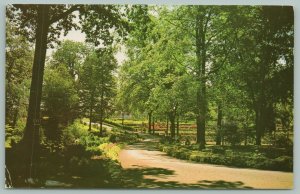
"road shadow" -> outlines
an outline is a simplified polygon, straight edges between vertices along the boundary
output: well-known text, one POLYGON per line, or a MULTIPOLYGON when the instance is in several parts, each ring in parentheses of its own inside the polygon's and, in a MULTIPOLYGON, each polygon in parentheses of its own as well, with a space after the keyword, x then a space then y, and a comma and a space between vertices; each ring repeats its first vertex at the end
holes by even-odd
POLYGON ((130 150, 140 149, 141 150, 155 151, 159 151, 158 147, 157 146, 158 141, 159 143, 159 138, 153 136, 148 134, 139 134, 139 135, 142 140, 140 142, 132 144, 133 145, 128 145, 126 148, 130 150))
POLYGON ((123 188, 138 189, 152 188, 153 189, 252 189, 251 187, 247 186, 241 181, 231 182, 220 180, 213 181, 209 180, 200 180, 196 183, 190 184, 186 183, 182 183, 175 181, 168 181, 167 178, 171 176, 175 176, 175 171, 162 168, 144 168, 140 167, 137 168, 124 169, 122 176, 123 181, 122 186, 123 188), (162 181, 163 178, 167 179, 164 181, 162 181))

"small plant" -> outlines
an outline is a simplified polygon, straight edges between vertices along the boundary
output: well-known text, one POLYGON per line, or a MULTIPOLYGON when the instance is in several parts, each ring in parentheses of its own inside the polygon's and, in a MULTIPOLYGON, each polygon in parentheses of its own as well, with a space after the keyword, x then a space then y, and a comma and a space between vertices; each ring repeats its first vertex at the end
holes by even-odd
POLYGON ((69 145, 83 143, 84 139, 84 137, 88 136, 88 132, 82 124, 81 125, 79 120, 76 120, 73 124, 67 127, 63 130, 61 139, 65 145, 69 145))
POLYGON ((101 144, 98 148, 105 154, 105 156, 113 160, 117 160, 119 155, 119 153, 121 150, 121 149, 117 144, 111 143, 105 143, 101 144))

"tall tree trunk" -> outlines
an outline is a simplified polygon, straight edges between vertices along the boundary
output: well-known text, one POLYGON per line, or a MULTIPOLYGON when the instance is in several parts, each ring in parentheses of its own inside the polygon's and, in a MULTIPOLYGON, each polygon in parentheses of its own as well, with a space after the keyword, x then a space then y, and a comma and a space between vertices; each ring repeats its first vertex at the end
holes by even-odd
POLYGON ((101 93, 100 106, 100 136, 104 135, 103 134, 103 125, 104 111, 104 92, 102 87, 101 93))
POLYGON ((179 140, 179 114, 177 117, 177 122, 176 131, 177 137, 179 140))
POLYGON ((87 130, 91 131, 92 121, 92 113, 93 109, 92 111, 92 105, 90 105, 89 114, 89 129, 87 130))
MULTIPOLYGON (((256 145, 260 146, 261 145, 261 141, 262 135, 265 130, 265 126, 267 126, 263 123, 265 122, 263 118, 264 118, 265 114, 264 116, 265 111, 264 111, 266 108, 266 104, 264 94, 264 82, 265 82, 262 77, 262 82, 260 90, 258 99, 256 104, 255 111, 255 121, 256 139, 256 145)), ((265 71, 265 69, 262 69, 262 71, 265 71)))
POLYGON ((152 120, 152 134, 156 133, 155 132, 155 119, 153 115, 152 120))
POLYGON ((169 126, 169 120, 167 116, 166 120, 167 120, 166 124, 167 122, 166 126, 167 125, 166 127, 165 136, 168 136, 169 126))
POLYGON ((124 112, 122 110, 122 129, 124 129, 124 112))
POLYGON ((221 136, 222 120, 222 108, 221 104, 218 104, 218 109, 217 124, 216 139, 216 145, 221 145, 221 138, 222 140, 221 136))
POLYGON ((174 141, 175 137, 175 116, 174 112, 170 112, 169 115, 170 125, 170 129, 171 137, 174 141))
POLYGON ((100 136, 104 135, 103 134, 103 118, 100 118, 100 136))
POLYGON ((249 128, 248 124, 249 114, 247 110, 246 115, 246 120, 244 125, 245 135, 245 140, 244 145, 246 146, 248 143, 248 128, 249 128))
POLYGON ((256 145, 260 146, 261 144, 262 129, 263 125, 262 127, 261 116, 261 112, 260 108, 257 108, 255 112, 256 115, 255 120, 256 137, 256 145))
POLYGON ((26 158, 26 163, 30 169, 26 170, 25 177, 26 178, 34 177, 34 173, 32 167, 36 162, 38 153, 37 152, 39 145, 39 137, 40 115, 40 109, 42 90, 45 60, 47 47, 47 38, 49 26, 49 5, 38 5, 37 16, 37 21, 35 49, 33 66, 32 71, 32 75, 30 91, 28 112, 27 117, 26 125, 22 141, 24 144, 25 153, 24 154, 26 158))
POLYGON ((196 46, 197 68, 197 78, 199 82, 199 88, 197 92, 197 110, 198 108, 196 121, 197 125, 197 142, 199 145, 199 149, 204 149, 206 143, 205 136, 206 114, 207 110, 206 109, 206 41, 205 36, 207 24, 208 19, 209 21, 209 16, 205 22, 204 20, 204 16, 200 7, 198 7, 196 18, 196 26, 195 24, 196 30, 195 28, 196 34, 196 46))
POLYGON ((148 132, 150 135, 151 131, 151 125, 152 121, 151 123, 152 116, 152 112, 151 110, 148 114, 148 132))

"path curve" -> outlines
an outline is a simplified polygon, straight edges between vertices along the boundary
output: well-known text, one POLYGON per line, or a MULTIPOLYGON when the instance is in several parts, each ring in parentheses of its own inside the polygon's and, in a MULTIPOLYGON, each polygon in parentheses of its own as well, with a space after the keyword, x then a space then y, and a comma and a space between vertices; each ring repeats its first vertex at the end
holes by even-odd
POLYGON ((168 156, 164 153, 159 151, 155 148, 155 139, 149 138, 150 139, 145 139, 141 142, 128 146, 120 152, 119 159, 121 166, 126 170, 140 170, 142 173, 140 179, 144 180, 135 185, 137 187, 147 187, 186 188, 210 188, 214 189, 223 188, 228 188, 239 189, 244 188, 267 189, 293 189, 293 173, 285 172, 271 171, 251 169, 232 168, 224 166, 207 164, 202 164, 176 159, 168 156), (149 169, 156 170, 149 174, 149 169))

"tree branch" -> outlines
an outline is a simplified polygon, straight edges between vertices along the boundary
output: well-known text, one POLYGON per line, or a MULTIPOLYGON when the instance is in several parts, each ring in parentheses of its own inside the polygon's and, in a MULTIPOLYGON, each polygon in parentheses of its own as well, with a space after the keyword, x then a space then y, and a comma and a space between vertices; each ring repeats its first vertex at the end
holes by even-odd
POLYGON ((60 20, 61 19, 65 18, 66 17, 73 12, 76 11, 80 10, 80 7, 83 5, 74 5, 69 8, 69 9, 62 13, 58 15, 54 16, 50 19, 50 24, 52 24, 60 20))

